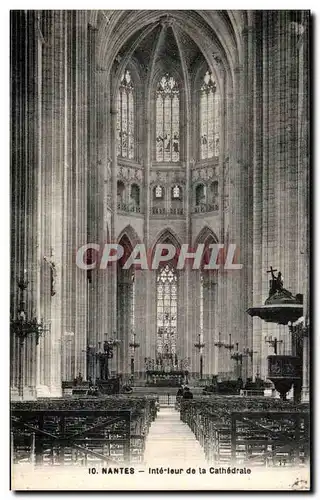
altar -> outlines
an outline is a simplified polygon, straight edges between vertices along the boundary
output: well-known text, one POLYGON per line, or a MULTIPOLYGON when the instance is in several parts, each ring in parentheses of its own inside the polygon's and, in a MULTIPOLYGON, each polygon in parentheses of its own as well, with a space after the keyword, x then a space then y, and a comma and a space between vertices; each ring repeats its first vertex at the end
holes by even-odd
POLYGON ((146 384, 147 386, 160 387, 178 387, 182 384, 188 384, 188 371, 172 371, 166 372, 168 371, 152 370, 146 370, 146 378, 147 376, 146 384))

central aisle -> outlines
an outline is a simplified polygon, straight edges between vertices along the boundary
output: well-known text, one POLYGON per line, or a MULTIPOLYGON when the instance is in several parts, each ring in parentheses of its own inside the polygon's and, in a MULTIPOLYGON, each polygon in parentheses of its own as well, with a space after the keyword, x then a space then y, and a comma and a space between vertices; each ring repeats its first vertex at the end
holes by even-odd
POLYGON ((173 408, 161 408, 156 419, 152 424, 147 438, 144 458, 144 462, 149 466, 154 465, 160 466, 173 465, 183 466, 184 464, 197 465, 205 464, 205 455, 199 443, 190 429, 187 424, 183 423, 180 419, 180 413, 173 408))

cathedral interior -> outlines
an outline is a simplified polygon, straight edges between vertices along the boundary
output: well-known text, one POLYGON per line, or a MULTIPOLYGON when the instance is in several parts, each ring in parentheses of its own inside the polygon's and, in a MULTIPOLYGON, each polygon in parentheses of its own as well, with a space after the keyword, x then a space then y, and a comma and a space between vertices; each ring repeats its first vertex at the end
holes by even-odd
POLYGON ((248 381, 253 384, 270 382, 270 362, 277 355, 293 376, 286 393, 297 401, 309 402, 309 228, 309 13, 305 11, 100 10, 50 11, 11 11, 11 383, 11 401, 28 401, 46 398, 61 398, 72 385, 120 380, 120 384, 141 387, 173 386, 184 381, 194 388, 237 381, 243 389, 248 381), (186 243, 193 252, 200 245, 236 245, 240 269, 205 271, 203 261, 196 271, 190 265, 178 270, 175 259, 165 261, 156 269, 125 268, 122 263, 138 244, 144 244, 148 255, 153 255, 158 244, 171 244, 178 250, 186 243), (99 266, 99 250, 106 244, 118 244, 124 248, 124 257, 108 266, 99 266), (77 252, 87 244, 85 270, 76 264, 77 252), (293 361, 298 359, 297 373, 293 361))

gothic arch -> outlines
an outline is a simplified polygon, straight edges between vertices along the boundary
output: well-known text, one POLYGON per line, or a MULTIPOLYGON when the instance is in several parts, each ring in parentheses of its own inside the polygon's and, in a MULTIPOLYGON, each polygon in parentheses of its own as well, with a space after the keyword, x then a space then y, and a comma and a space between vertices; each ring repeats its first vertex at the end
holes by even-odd
POLYGON ((134 56, 131 49, 127 56, 122 60, 120 65, 114 71, 112 81, 111 96, 117 95, 122 76, 126 69, 130 71, 132 75, 132 79, 136 88, 138 92, 137 93, 140 98, 143 91, 143 77, 141 73, 141 69, 139 63, 134 56))
POLYGON ((219 124, 217 129, 219 141, 222 135, 223 138, 222 127, 226 127, 223 118, 224 110, 226 101, 224 88, 223 85, 223 76, 219 70, 219 66, 218 65, 211 69, 206 61, 200 61, 197 65, 191 77, 191 81, 193 100, 193 107, 192 111, 193 115, 193 149, 194 157, 199 161, 203 160, 208 161, 214 161, 214 158, 221 155, 211 155, 207 158, 201 158, 201 146, 200 141, 201 131, 201 99, 202 93, 201 89, 204 82, 204 77, 207 70, 210 72, 213 77, 216 87, 216 91, 214 94, 218 96, 219 101, 217 105, 212 105, 215 112, 220 109, 219 124))
POLYGON ((162 230, 161 230, 158 234, 154 241, 154 243, 152 246, 152 254, 153 254, 155 247, 155 245, 160 243, 169 242, 173 244, 176 248, 180 248, 181 246, 181 242, 178 237, 175 233, 171 228, 166 228, 162 230))
POLYGON ((134 326, 135 283, 135 270, 132 265, 128 269, 124 269, 124 265, 131 253, 134 245, 135 236, 133 228, 131 226, 127 226, 122 232, 118 240, 124 249, 123 256, 116 263, 117 267, 116 280, 117 278, 116 291, 117 330, 120 341, 119 352, 119 358, 118 362, 120 367, 120 372, 125 374, 128 370, 128 363, 127 354, 129 346, 131 332, 134 326))
MULTIPOLYGON (((143 40, 152 38, 147 64, 142 64, 141 81, 139 92, 143 98, 145 116, 149 117, 146 129, 140 118, 136 124, 134 160, 142 164, 142 154, 148 157, 147 166, 155 160, 155 133, 153 115, 153 104, 152 93, 159 75, 164 68, 157 58, 161 50, 161 46, 168 27, 172 31, 180 61, 179 70, 171 72, 177 81, 181 82, 180 107, 179 162, 183 161, 190 169, 190 158, 199 157, 198 146, 192 124, 196 122, 193 88, 200 64, 188 61, 188 44, 194 43, 201 54, 200 60, 204 65, 203 58, 215 78, 220 95, 221 127, 232 127, 232 119, 235 109, 232 104, 229 110, 230 118, 226 124, 224 121, 226 101, 226 94, 231 97, 237 93, 239 75, 235 73, 241 61, 238 39, 243 30, 244 16, 239 15, 231 20, 231 14, 226 11, 150 11, 110 11, 106 19, 101 20, 97 44, 98 67, 107 68, 102 77, 110 91, 109 107, 113 110, 113 104, 121 76, 128 64, 140 63, 139 47, 143 40), (147 135, 146 148, 141 147, 141 138, 147 135)), ((226 148, 229 135, 224 133, 218 147, 222 157, 226 148)), ((109 135, 112 136, 111 125, 107 125, 109 135)), ((135 73, 140 71, 137 64, 135 73)))
POLYGON ((166 66, 166 64, 161 63, 157 62, 154 72, 152 76, 151 85, 151 94, 155 91, 160 79, 163 75, 165 73, 171 73, 171 74, 174 78, 178 84, 180 92, 182 92, 185 84, 183 76, 179 70, 179 69, 170 66, 166 66))
POLYGON ((152 24, 146 28, 137 38, 131 45, 124 57, 120 59, 120 62, 118 67, 116 70, 112 86, 112 95, 114 95, 120 83, 121 76, 126 67, 130 62, 134 60, 132 57, 136 49, 146 36, 155 28, 156 24, 152 24))
MULTIPOLYGON (((237 24, 243 19, 230 19, 229 12, 179 11, 121 11, 117 14, 112 14, 110 23, 101 23, 97 52, 99 67, 111 68, 117 56, 130 40, 130 46, 135 43, 134 36, 144 36, 144 32, 150 29, 150 26, 159 24, 164 17, 170 16, 174 21, 175 27, 184 32, 195 42, 208 62, 210 68, 212 69, 217 54, 225 70, 234 82, 234 71, 239 65, 240 61, 239 33, 240 29, 237 24)), ((123 51, 122 58, 126 56, 126 50, 123 51)))
MULTIPOLYGON (((191 76, 192 80, 192 84, 191 87, 193 92, 195 93, 199 90, 199 86, 201 82, 201 79, 205 72, 208 67, 208 63, 205 61, 201 61, 196 67, 192 75, 191 76)), ((210 69, 215 79, 216 84, 217 82, 218 91, 221 97, 223 97, 223 93, 222 80, 221 75, 218 69, 218 66, 214 66, 212 70, 210 69)))
POLYGON ((197 237, 196 237, 194 246, 197 247, 197 245, 201 243, 205 245, 204 251, 202 257, 202 265, 209 262, 210 258, 210 254, 211 252, 209 248, 209 245, 218 243, 218 238, 216 234, 214 232, 209 226, 205 226, 199 232, 197 237))
POLYGON ((214 232, 209 226, 206 226, 202 228, 195 239, 195 245, 196 245, 200 243, 205 243, 210 239, 212 239, 216 244, 219 241, 217 236, 214 232))
POLYGON ((141 243, 141 239, 139 237, 137 233, 131 225, 127 225, 120 233, 117 238, 117 241, 120 245, 121 240, 125 237, 127 238, 130 243, 131 248, 133 249, 137 244, 141 243))

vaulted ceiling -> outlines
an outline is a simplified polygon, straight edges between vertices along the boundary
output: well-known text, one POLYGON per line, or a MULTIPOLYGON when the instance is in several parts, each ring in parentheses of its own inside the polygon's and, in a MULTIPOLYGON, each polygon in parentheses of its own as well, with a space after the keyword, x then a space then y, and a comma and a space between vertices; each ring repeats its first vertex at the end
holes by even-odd
POLYGON ((92 14, 92 22, 99 29, 98 45, 97 49, 98 61, 101 67, 110 68, 115 61, 122 61, 124 65, 127 57, 134 57, 147 72, 153 61, 153 67, 160 61, 173 66, 184 66, 185 71, 192 72, 199 62, 206 60, 211 67, 218 61, 223 70, 231 75, 234 68, 238 66, 241 59, 243 29, 248 26, 250 14, 245 11, 186 11, 176 10, 172 11, 150 10, 128 11, 98 11, 92 14))
MULTIPOLYGON (((172 29, 173 27, 164 23, 159 23, 144 37, 133 52, 132 56, 138 63, 140 68, 145 68, 146 74, 150 70, 152 61, 155 68, 160 67, 169 71, 173 70, 181 75, 183 74, 183 65, 182 58, 186 66, 188 73, 192 73, 194 68, 205 62, 205 59, 201 51, 194 41, 184 32, 172 29)), ((141 32, 134 34, 134 40, 130 40, 130 43, 121 49, 127 51, 133 42, 141 36, 141 32)))

